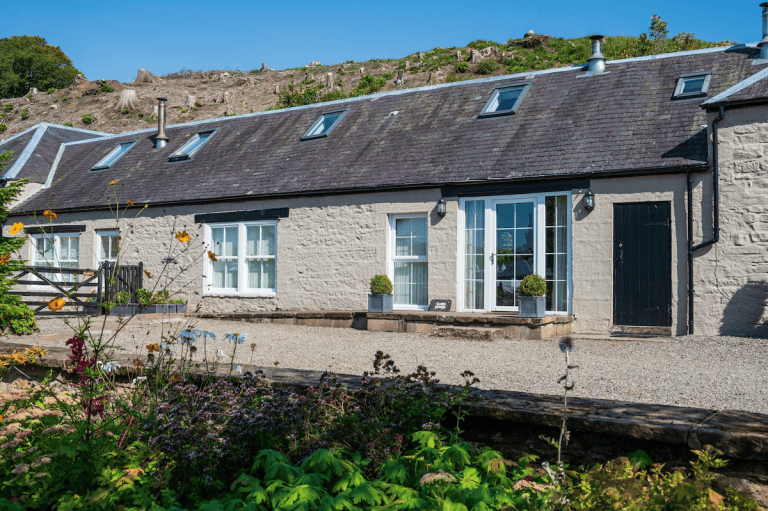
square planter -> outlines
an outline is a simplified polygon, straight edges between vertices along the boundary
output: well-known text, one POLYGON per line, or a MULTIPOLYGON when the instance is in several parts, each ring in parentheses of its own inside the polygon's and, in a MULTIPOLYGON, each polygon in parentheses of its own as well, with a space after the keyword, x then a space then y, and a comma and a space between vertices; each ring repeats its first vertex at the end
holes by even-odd
POLYGON ((368 294, 368 312, 385 313, 389 313, 393 312, 393 294, 368 294))
POLYGON ((546 296, 519 296, 519 317, 534 318, 544 318, 546 315, 546 296))
POLYGON ((177 309, 177 304, 153 304, 142 307, 139 312, 142 314, 169 314, 176 313, 177 309))
POLYGON ((138 304, 116 304, 110 311, 110 315, 117 316, 128 317, 137 314, 138 304))
POLYGON ((176 313, 182 313, 182 314, 187 312, 187 304, 175 304, 176 308, 176 313))

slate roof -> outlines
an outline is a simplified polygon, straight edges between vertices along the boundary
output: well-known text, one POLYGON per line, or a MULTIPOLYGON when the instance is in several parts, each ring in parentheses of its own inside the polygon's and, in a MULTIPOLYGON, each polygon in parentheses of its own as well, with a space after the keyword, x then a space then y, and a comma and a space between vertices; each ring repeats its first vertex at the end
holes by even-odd
POLYGON ((720 106, 747 103, 751 103, 761 101, 768 101, 768 67, 763 69, 738 83, 702 104, 703 108, 716 108, 720 106))
POLYGON ((40 123, 14 136, 0 142, 0 153, 10 150, 13 154, 2 175, 4 179, 15 179, 28 178, 31 182, 41 184, 45 183, 60 147, 64 143, 100 138, 105 138, 111 136, 103 133, 45 123, 40 123))
POLYGON ((607 74, 581 78, 585 71, 581 66, 395 91, 323 104, 168 126, 169 144, 163 149, 153 148, 155 129, 66 145, 50 188, 25 202, 25 211, 46 209, 50 203, 55 210, 103 208, 112 192, 108 182, 119 179, 120 197, 139 203, 164 204, 393 189, 584 176, 608 176, 638 172, 707 169, 706 116, 700 107, 702 99, 672 100, 678 75, 712 70, 711 97, 762 69, 750 63, 757 49, 741 45, 737 46, 607 62, 607 74), (478 115, 495 87, 530 81, 531 89, 515 115, 478 120, 478 115), (322 112, 347 108, 347 114, 327 138, 301 142, 300 138, 322 112), (168 157, 200 129, 219 130, 190 161, 167 163, 168 157), (89 170, 120 141, 140 140, 111 170, 96 172, 89 170))

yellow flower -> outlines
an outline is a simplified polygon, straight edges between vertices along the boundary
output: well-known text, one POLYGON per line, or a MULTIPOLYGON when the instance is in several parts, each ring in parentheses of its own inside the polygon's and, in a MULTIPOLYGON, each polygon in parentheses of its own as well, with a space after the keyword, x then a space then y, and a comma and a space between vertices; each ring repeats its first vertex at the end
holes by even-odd
POLYGON ((117 180, 113 180, 108 183, 108 186, 112 186, 118 184, 118 181, 117 180))
POLYGON ((133 201, 129 200, 127 200, 127 204, 130 206, 134 206, 134 205, 133 201))
POLYGON ((66 303, 66 302, 63 298, 59 297, 54 299, 49 302, 47 307, 53 312, 56 312, 62 309, 66 303))
POLYGON ((10 230, 10 234, 15 235, 19 233, 22 229, 24 227, 23 223, 19 222, 15 222, 11 227, 10 230))
POLYGON ((152 275, 151 274, 148 270, 144 270, 144 272, 148 279, 152 279, 152 275))
POLYGON ((139 360, 135 360, 134 363, 135 366, 140 367, 144 367, 144 363, 143 362, 139 360))
POLYGON ((1 266, 5 264, 10 260, 10 254, 2 254, 4 255, 0 255, 0 266, 1 266))
POLYGON ((153 343, 155 344, 150 344, 146 345, 146 349, 147 349, 149 353, 160 352, 160 347, 158 343, 153 343))
POLYGON ((208 256, 211 261, 215 262, 219 261, 218 260, 215 255, 214 252, 210 251, 208 251, 208 256))
POLYGON ((57 218, 57 214, 54 212, 50 210, 45 210, 43 213, 43 215, 46 219, 53 220, 57 218))
POLYGON ((191 237, 187 232, 185 229, 184 231, 178 232, 175 234, 176 239, 182 243, 187 243, 191 241, 191 237))

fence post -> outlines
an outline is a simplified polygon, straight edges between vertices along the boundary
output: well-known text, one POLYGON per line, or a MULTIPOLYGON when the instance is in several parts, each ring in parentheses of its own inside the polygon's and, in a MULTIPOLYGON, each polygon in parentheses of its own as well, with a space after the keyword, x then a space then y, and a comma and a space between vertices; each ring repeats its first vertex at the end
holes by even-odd
POLYGON ((106 314, 107 312, 103 306, 103 302, 102 287, 104 283, 104 278, 103 280, 104 272, 103 265, 100 269, 99 267, 97 294, 97 300, 98 306, 97 310, 99 310, 101 314, 106 314))

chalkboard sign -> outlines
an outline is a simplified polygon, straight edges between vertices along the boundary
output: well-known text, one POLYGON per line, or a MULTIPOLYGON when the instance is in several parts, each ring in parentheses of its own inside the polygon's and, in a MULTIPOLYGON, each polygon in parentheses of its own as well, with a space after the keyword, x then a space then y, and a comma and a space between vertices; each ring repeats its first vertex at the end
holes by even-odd
POLYGON ((431 302, 428 310, 431 311, 450 312, 451 308, 451 300, 434 299, 431 302))

